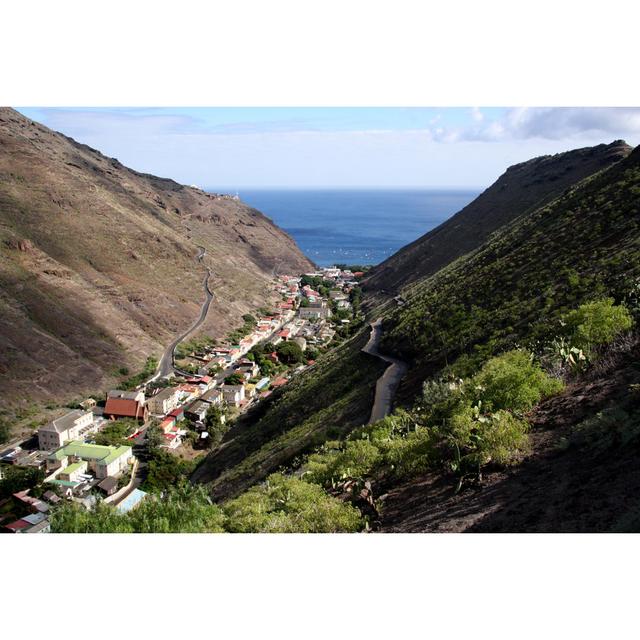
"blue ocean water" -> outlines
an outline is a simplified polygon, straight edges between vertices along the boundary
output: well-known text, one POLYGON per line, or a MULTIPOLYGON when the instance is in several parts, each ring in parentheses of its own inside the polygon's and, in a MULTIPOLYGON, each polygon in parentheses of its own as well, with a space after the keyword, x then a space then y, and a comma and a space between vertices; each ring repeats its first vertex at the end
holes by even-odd
POLYGON ((241 200, 263 212, 294 238, 303 252, 318 265, 325 266, 340 263, 373 265, 382 261, 402 247, 438 225, 465 206, 479 194, 479 190, 399 190, 351 190, 243 190, 239 192, 241 200))

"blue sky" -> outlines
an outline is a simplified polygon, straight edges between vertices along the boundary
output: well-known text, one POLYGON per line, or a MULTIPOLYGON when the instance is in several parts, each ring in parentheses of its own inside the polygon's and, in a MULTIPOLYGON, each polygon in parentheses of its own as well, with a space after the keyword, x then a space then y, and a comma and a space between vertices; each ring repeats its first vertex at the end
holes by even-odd
POLYGON ((232 191, 250 187, 483 187, 494 181, 509 165, 537 156, 624 138, 632 145, 640 144, 640 108, 309 108, 94 108, 35 108, 18 108, 25 115, 93 147, 135 169, 178 180, 183 183, 232 191))

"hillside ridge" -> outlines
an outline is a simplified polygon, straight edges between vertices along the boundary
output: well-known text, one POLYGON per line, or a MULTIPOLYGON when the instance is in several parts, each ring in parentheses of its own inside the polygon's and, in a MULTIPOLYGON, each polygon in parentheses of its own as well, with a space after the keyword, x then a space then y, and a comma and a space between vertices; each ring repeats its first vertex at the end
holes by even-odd
POLYGON ((202 331, 218 338, 242 323, 241 315, 264 304, 269 297, 269 283, 275 270, 297 273, 314 268, 290 237, 262 213, 229 196, 208 193, 173 180, 135 171, 89 147, 27 118, 10 108, 0 108, 0 379, 3 400, 11 404, 57 401, 96 391, 116 381, 118 368, 141 369, 146 357, 159 354, 172 338, 196 319, 203 297, 201 283, 204 267, 212 269, 211 285, 217 294, 202 331), (197 263, 198 245, 207 249, 204 264, 197 263))

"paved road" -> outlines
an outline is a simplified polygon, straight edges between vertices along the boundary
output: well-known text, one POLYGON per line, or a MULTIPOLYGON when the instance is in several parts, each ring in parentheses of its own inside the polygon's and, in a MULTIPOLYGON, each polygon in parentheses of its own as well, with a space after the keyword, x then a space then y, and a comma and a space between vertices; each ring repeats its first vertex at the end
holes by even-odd
MULTIPOLYGON (((205 300, 202 306, 199 318, 183 333, 174 339, 164 352, 159 362, 155 375, 146 382, 154 381, 159 378, 163 378, 168 376, 174 372, 174 353, 178 344, 186 338, 204 322, 214 295, 209 286, 209 279, 211 275, 211 269, 207 267, 207 272, 203 282, 203 287, 205 294, 205 300)), ((201 262, 206 253, 205 247, 199 247, 200 251, 197 257, 198 262, 201 262)))
POLYGON ((383 418, 389 414, 391 410, 391 406, 394 394, 401 379, 407 371, 407 366, 405 362, 399 359, 380 353, 378 349, 379 342, 382 334, 382 318, 378 318, 375 322, 371 323, 371 332, 369 340, 362 351, 390 363, 383 374, 378 380, 376 384, 376 389, 374 402, 368 424, 373 423, 383 418))

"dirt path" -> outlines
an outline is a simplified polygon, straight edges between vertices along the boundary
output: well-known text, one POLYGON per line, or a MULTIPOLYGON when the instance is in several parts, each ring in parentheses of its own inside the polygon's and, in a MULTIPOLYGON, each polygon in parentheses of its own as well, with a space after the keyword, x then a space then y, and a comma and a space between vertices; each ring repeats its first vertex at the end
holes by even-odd
POLYGON ((382 334, 382 318, 378 318, 375 322, 371 323, 371 333, 368 341, 362 351, 379 358, 386 362, 390 363, 381 377, 377 380, 375 398, 368 424, 373 423, 383 418, 389 414, 391 410, 391 406, 395 392, 401 379, 407 371, 407 366, 405 362, 399 359, 380 353, 378 349, 379 342, 382 334))
MULTIPOLYGON (((159 378, 169 376, 174 370, 174 353, 177 345, 185 339, 199 327, 200 327, 206 318, 210 305, 213 299, 214 295, 209 286, 209 279, 211 275, 211 269, 206 267, 207 272, 203 282, 203 287, 205 294, 205 300, 202 306, 199 318, 183 333, 173 340, 165 350, 160 360, 155 375, 146 382, 150 382, 159 378)), ((204 247, 199 246, 200 252, 196 258, 201 264, 206 252, 204 247)))

